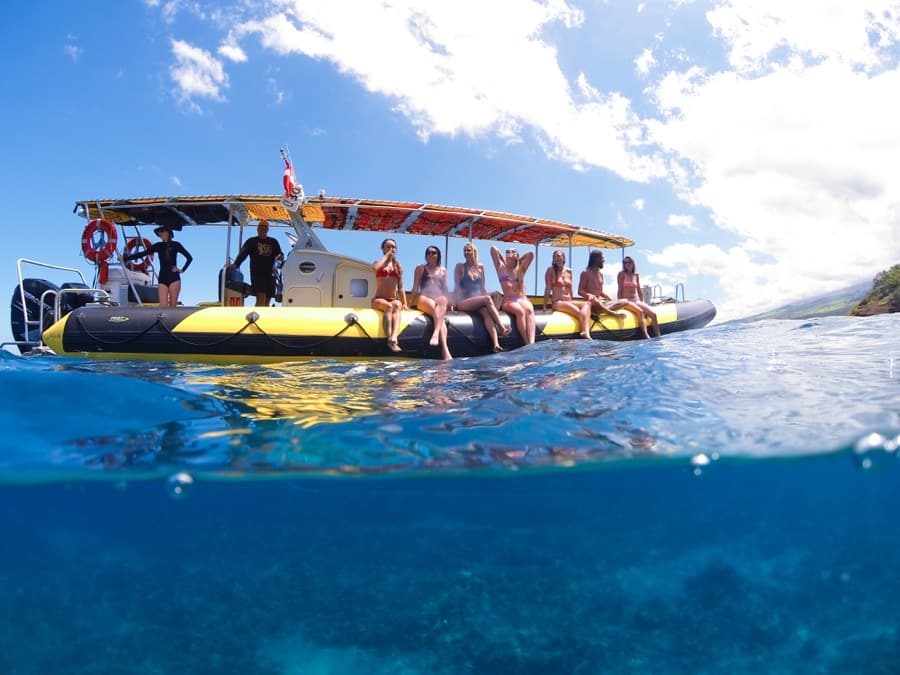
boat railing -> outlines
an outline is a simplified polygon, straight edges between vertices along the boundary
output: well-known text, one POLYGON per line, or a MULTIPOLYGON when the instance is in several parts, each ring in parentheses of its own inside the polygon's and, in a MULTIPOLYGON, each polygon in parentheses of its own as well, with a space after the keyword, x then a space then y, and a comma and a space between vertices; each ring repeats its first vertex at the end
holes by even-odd
POLYGON ((680 282, 675 285, 675 302, 685 302, 685 289, 683 283, 680 282))
MULTIPOLYGON (((59 321, 61 313, 61 307, 60 296, 65 293, 78 294, 90 294, 94 297, 105 297, 107 302, 111 299, 109 295, 104 289, 87 288, 87 282, 81 270, 74 268, 23 258, 17 260, 18 287, 26 338, 30 329, 38 328, 39 346, 43 346, 42 336, 44 331, 48 326, 44 326, 44 311, 39 312, 37 319, 28 319, 28 307, 24 282, 23 265, 30 265, 46 269, 72 273, 79 277, 84 288, 48 289, 44 291, 39 299, 41 307, 47 306, 50 295, 54 296, 53 305, 53 312, 54 322, 59 321)), ((26 340, 3 344, 30 345, 35 343, 31 341, 26 340)))

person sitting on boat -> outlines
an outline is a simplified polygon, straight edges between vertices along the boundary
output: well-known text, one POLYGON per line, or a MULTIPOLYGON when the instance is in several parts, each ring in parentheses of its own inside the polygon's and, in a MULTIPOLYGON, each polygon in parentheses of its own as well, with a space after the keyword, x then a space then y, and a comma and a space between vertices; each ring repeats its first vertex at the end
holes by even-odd
POLYGON ((449 295, 447 285, 447 270, 441 266, 441 251, 435 246, 427 246, 425 253, 426 264, 417 265, 414 271, 414 276, 412 292, 417 295, 416 305, 419 310, 432 317, 434 325, 434 330, 429 342, 432 347, 440 345, 443 361, 452 359, 447 343, 447 327, 444 319, 449 306, 449 295))
POLYGON ((256 296, 256 307, 268 306, 276 294, 275 283, 275 262, 284 259, 279 242, 274 238, 268 236, 269 224, 266 220, 262 219, 258 221, 257 230, 258 236, 249 238, 245 241, 233 263, 227 267, 232 268, 239 268, 244 260, 249 256, 250 262, 251 292, 256 296))
POLYGON ((511 328, 504 325, 491 296, 486 289, 484 267, 478 260, 478 250, 472 242, 468 242, 463 246, 464 262, 456 264, 454 274, 455 282, 454 295, 456 309, 466 312, 479 312, 492 343, 494 353, 503 351, 498 339, 498 333, 506 336, 511 332, 511 328))
POLYGON ((589 254, 588 267, 581 273, 578 291, 579 296, 590 302, 591 310, 599 314, 609 314, 620 320, 626 316, 622 309, 632 312, 638 320, 644 337, 649 339, 643 313, 635 304, 623 299, 614 300, 602 290, 604 283, 602 269, 605 261, 604 254, 599 250, 594 250, 589 254))
POLYGON ((491 246, 491 255, 498 277, 503 294, 501 308, 514 318, 521 337, 526 345, 535 343, 536 329, 534 308, 527 296, 525 289, 525 275, 534 257, 533 252, 528 252, 520 258, 517 250, 508 248, 505 258, 496 246, 491 246))
POLYGON ((407 300, 402 279, 403 271, 400 263, 396 256, 396 242, 389 238, 383 241, 381 245, 383 256, 373 263, 376 279, 376 289, 372 304, 373 308, 384 312, 388 346, 393 352, 401 352, 398 342, 398 335, 401 319, 401 311, 408 308, 407 300))
POLYGON ((657 337, 661 336, 657 315, 644 300, 639 274, 637 273, 634 261, 629 255, 623 258, 623 270, 619 272, 617 277, 618 285, 617 298, 628 300, 641 309, 645 318, 651 321, 657 337))
POLYGON ((565 266, 566 258, 565 253, 560 250, 555 250, 552 257, 552 265, 548 267, 545 273, 545 290, 542 310, 547 310, 548 301, 552 298, 552 310, 569 314, 577 318, 580 324, 580 336, 587 339, 591 339, 590 331, 591 309, 590 302, 575 302, 572 295, 573 285, 572 270, 565 266))
POLYGON ((153 254, 158 255, 159 265, 159 272, 157 276, 159 307, 176 307, 181 286, 180 274, 186 271, 192 261, 192 256, 179 241, 174 240, 172 229, 166 225, 160 225, 154 229, 154 233, 162 240, 155 243, 148 249, 136 251, 131 254, 122 256, 122 261, 129 262, 153 254), (182 254, 185 260, 183 266, 177 267, 177 254, 182 254))

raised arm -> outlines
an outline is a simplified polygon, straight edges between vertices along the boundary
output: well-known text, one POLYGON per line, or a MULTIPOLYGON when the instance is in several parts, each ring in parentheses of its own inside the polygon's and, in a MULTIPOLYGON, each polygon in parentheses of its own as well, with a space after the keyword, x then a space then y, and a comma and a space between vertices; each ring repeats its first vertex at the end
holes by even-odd
POLYGON ((390 250, 381 257, 381 258, 373 263, 373 268, 377 274, 392 260, 393 256, 392 252, 390 250))
POLYGON ((534 252, 530 251, 520 257, 519 262, 521 269, 521 274, 523 278, 534 259, 534 252))
POLYGON ((502 253, 496 246, 492 245, 490 248, 490 252, 493 263, 498 274, 500 273, 501 267, 505 265, 502 253))

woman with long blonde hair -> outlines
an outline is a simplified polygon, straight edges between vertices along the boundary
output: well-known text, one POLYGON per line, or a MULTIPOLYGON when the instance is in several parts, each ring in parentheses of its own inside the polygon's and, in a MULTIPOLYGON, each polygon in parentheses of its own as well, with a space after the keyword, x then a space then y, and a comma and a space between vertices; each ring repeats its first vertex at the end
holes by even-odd
POLYGON ((479 262, 477 247, 470 241, 463 246, 464 262, 456 264, 454 272, 455 285, 454 290, 455 305, 458 310, 466 312, 478 312, 481 316, 485 327, 492 342, 493 352, 500 352, 504 350, 499 343, 498 334, 505 336, 511 332, 511 327, 504 325, 491 297, 486 290, 484 266, 479 262))

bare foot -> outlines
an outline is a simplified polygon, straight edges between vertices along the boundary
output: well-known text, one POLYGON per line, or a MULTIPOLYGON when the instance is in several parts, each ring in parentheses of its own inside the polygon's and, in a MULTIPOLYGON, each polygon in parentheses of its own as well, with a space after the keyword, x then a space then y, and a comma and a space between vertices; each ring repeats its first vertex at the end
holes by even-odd
POLYGON ((504 351, 504 350, 499 344, 493 346, 493 352, 495 353, 499 353, 504 351))
POLYGON ((581 338, 590 340, 591 338, 592 340, 590 333, 588 332, 583 332, 579 334, 581 338))
POLYGON ((429 343, 431 347, 437 346, 439 342, 439 336, 438 334, 434 334, 430 340, 429 343))
POLYGON ((402 351, 398 344, 396 340, 389 340, 388 342, 388 346, 390 350, 394 352, 398 352, 402 351))
POLYGON ((497 326, 501 335, 506 336, 510 334, 511 332, 511 326, 506 326, 502 324, 501 324, 497 326))

